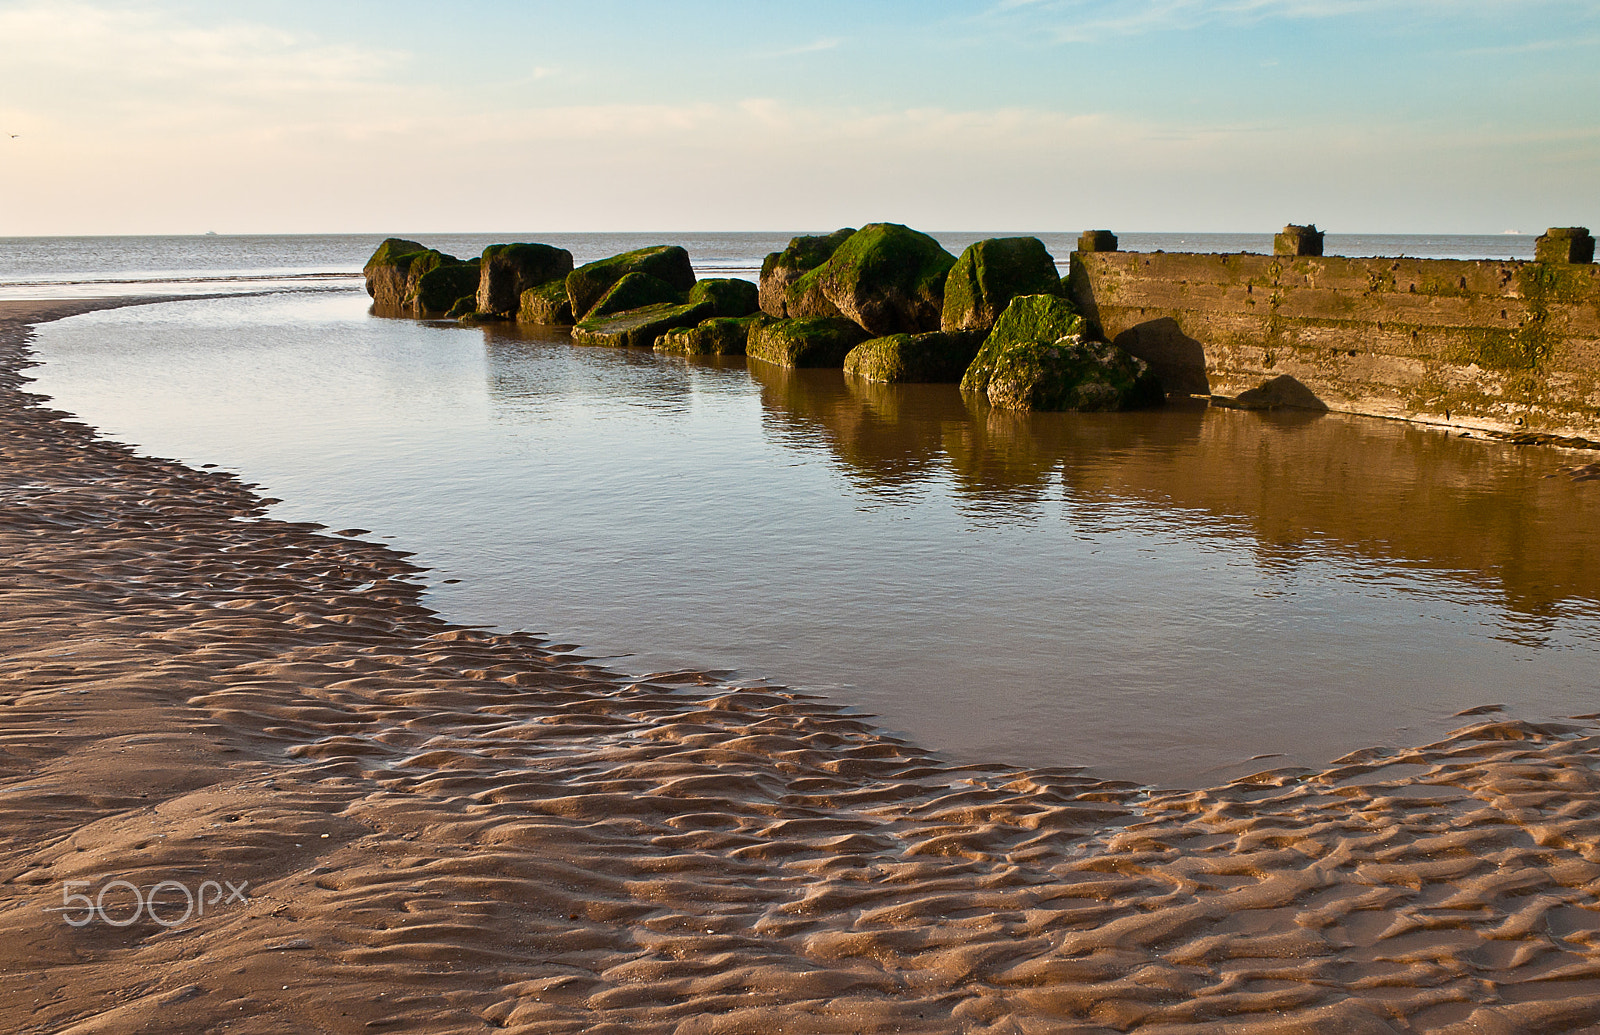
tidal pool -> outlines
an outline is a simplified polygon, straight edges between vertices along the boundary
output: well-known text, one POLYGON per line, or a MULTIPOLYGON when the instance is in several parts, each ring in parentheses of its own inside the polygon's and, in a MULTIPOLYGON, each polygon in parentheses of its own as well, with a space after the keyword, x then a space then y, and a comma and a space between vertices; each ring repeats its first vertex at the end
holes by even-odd
POLYGON ((356 291, 176 302, 96 313, 38 328, 38 389, 109 435, 193 464, 219 464, 281 499, 275 516, 367 529, 430 568, 427 602, 452 620, 545 633, 634 672, 697 667, 804 689, 875 714, 883 725, 957 759, 1091 767, 1098 774, 1164 785, 1213 783, 1268 767, 1320 764, 1357 747, 1418 743, 1467 722, 1454 713, 1491 703, 1528 719, 1594 712, 1600 616, 1600 484, 1571 482, 1558 469, 1593 457, 1451 437, 1436 429, 1337 415, 1240 413, 1191 404, 1144 413, 1016 415, 989 410, 948 386, 871 386, 829 370, 788 372, 745 360, 702 361, 572 345, 561 332, 377 319, 356 291))

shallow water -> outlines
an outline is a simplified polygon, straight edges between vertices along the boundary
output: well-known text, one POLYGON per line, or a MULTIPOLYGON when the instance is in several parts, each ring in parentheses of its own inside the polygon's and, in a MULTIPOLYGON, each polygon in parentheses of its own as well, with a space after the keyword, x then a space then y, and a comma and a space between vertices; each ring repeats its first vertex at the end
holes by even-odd
POLYGON ((276 515, 374 530, 431 568, 428 602, 455 620, 547 632, 634 671, 700 666, 810 689, 879 715, 883 724, 958 758, 1091 766, 1097 773, 1154 783, 1206 783, 1272 766, 1320 763, 1361 746, 1419 742, 1467 721, 1452 714, 1488 703, 1531 718, 1595 711, 1594 651, 1600 644, 1600 485, 1546 476, 1587 457, 1448 437, 1433 429, 1334 415, 1271 416, 1186 406, 1139 414, 1017 416, 970 407, 952 386, 865 386, 832 371, 785 372, 741 359, 699 362, 636 351, 576 348, 561 334, 374 319, 356 292, 179 302, 96 313, 39 328, 40 389, 94 425, 157 454, 225 466, 283 500, 276 515))

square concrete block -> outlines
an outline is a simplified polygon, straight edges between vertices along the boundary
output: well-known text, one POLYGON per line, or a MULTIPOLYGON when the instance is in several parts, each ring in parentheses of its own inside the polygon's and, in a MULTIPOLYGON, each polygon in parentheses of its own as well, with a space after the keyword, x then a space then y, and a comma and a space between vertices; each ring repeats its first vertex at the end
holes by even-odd
POLYGON ((1572 264, 1585 264, 1594 262, 1594 240, 1587 228, 1581 227, 1550 228, 1536 240, 1535 259, 1540 262, 1572 264))
POLYGON ((1118 251, 1118 238, 1110 230, 1089 230, 1081 233, 1077 245, 1077 251, 1084 252, 1113 252, 1118 251))
POLYGON ((1313 225, 1297 225, 1291 224, 1284 227, 1283 231, 1274 237, 1274 254, 1290 256, 1323 256, 1323 233, 1313 225))

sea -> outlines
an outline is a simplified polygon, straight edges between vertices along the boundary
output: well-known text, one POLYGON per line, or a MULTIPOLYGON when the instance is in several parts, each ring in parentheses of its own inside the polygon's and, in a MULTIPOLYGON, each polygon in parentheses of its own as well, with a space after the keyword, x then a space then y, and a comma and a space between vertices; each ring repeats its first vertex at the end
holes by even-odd
MULTIPOLYGON (((654 243, 684 244, 701 276, 756 277, 763 255, 786 244, 790 231, 761 234, 386 234, 289 237, 28 238, 0 240, 0 298, 172 295, 172 301, 87 314, 38 327, 36 389, 94 426, 149 453, 232 471, 273 499, 272 515, 348 529, 416 554, 427 604, 455 622, 540 633, 628 675, 696 668, 738 685, 776 685, 822 696, 954 760, 1083 767, 1098 775, 1164 786, 1203 786, 1267 769, 1322 766, 1352 750, 1424 743, 1490 713, 1541 720, 1594 713, 1600 615, 1600 485, 1563 474, 1594 455, 1459 437, 1434 428, 1336 414, 1246 413, 1191 403, 1127 414, 1015 414, 993 411, 946 385, 868 386, 833 370, 783 371, 741 357, 697 359, 575 346, 561 330, 376 317, 358 271, 382 236, 404 236, 461 256, 510 239, 566 246, 579 262, 654 243)), ((1329 254, 1528 259, 1531 236, 1329 236, 1329 254)), ((1271 235, 1128 234, 1125 250, 1270 251, 1271 235)), ((1035 234, 1063 261, 1077 234, 1035 234)), ((990 233, 936 234, 952 252, 990 233)))

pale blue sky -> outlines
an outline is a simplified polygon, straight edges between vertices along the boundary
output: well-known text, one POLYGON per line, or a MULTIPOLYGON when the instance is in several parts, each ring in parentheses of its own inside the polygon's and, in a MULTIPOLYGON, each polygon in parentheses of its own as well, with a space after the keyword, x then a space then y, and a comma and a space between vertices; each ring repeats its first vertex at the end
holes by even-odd
POLYGON ((885 2, 463 2, 103 2, 0 0, 0 233, 819 229, 885 218, 937 230, 1261 231, 1299 220, 1339 232, 1486 232, 1600 221, 1600 0, 1028 0, 885 2))

